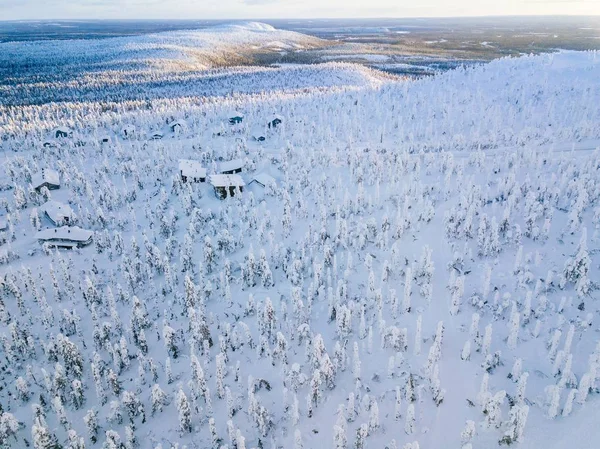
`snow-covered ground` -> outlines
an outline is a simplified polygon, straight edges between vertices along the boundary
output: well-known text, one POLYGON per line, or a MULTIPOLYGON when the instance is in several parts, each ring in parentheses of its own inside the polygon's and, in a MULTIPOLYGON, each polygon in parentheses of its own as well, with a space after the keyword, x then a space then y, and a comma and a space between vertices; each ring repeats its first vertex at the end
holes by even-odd
MULTIPOLYGON (((561 448, 585 434, 581 448, 600 445, 596 428, 600 355, 598 310, 600 219, 600 59, 596 53, 563 53, 503 60, 416 81, 396 80, 353 65, 283 66, 273 89, 251 88, 263 69, 236 69, 248 74, 236 88, 244 94, 201 97, 174 88, 170 96, 147 100, 105 102, 101 89, 83 101, 0 108, 1 159, 0 186, 0 237, 0 413, 0 445, 12 448, 161 448, 464 448, 492 448, 504 443, 524 448, 561 448), (92 245, 70 250, 42 246, 35 238, 37 230, 53 227, 39 209, 49 199, 71 206, 79 227, 94 231, 92 245), (225 162, 242 158, 244 191, 224 200, 217 199, 208 180, 225 162), (181 182, 179 159, 198 160, 209 174, 206 183, 181 182), (59 171, 60 189, 34 191, 32 177, 44 167, 59 171), (268 174, 276 183, 263 186, 251 180, 268 174), (66 127, 67 138, 49 134, 58 126, 66 127), (297 80, 304 75, 312 88, 302 88, 297 80), (258 127, 266 140, 252 140, 258 127)), ((253 24, 258 34, 279 33, 253 24)), ((269 35, 264 45, 285 40, 269 35)))

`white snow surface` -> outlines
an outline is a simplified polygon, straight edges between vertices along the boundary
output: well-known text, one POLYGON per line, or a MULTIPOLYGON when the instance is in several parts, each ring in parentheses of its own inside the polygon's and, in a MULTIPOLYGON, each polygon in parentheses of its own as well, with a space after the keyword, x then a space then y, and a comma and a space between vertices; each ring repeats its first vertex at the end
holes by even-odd
MULTIPOLYGON (((0 179, 0 207, 6 211, 7 237, 0 241, 0 302, 2 442, 7 448, 46 447, 55 440, 66 447, 83 437, 86 449, 118 448, 117 439, 129 448, 296 448, 341 447, 390 448, 459 448, 470 440, 473 448, 492 448, 509 435, 517 448, 560 448, 584 435, 587 440, 578 447, 597 447, 600 441, 597 425, 600 357, 598 310, 600 219, 600 59, 597 53, 561 53, 501 60, 420 80, 334 85, 336 70, 331 71, 331 89, 297 89, 294 73, 324 74, 317 69, 280 68, 282 75, 268 95, 251 88, 262 69, 248 70, 246 96, 201 98, 179 94, 149 101, 102 102, 102 92, 81 102, 0 109, 3 159, 0 179), (36 212, 46 198, 30 190, 31 174, 54 165, 63 183, 49 198, 71 204, 84 228, 94 233, 94 245, 71 251, 41 249, 37 238, 66 230, 42 230, 36 212), (216 183, 221 161, 241 160, 246 171, 239 178, 243 184, 266 172, 278 180, 275 189, 250 188, 221 202, 206 184, 180 183, 179 159, 199 160, 216 183), (78 130, 78 143, 68 140, 46 149, 40 143, 57 121, 78 130), (274 111, 284 119, 262 144, 251 141, 249 133, 274 111), (186 120, 186 130, 156 142, 144 140, 174 120, 186 120), (223 117, 231 110, 245 110, 244 123, 231 128, 223 117), (120 130, 131 124, 142 137, 123 141, 120 130), (97 413, 98 429, 90 429, 83 417, 97 413), (469 420, 474 422, 474 436, 461 435, 469 420), (110 134, 111 143, 100 146, 95 135, 110 134), (224 126, 226 136, 212 137, 214 126, 224 126)), ((228 42, 256 34, 278 42, 277 31, 252 25, 221 32, 228 42)), ((346 74, 365 74, 353 65, 343 65, 346 74)))

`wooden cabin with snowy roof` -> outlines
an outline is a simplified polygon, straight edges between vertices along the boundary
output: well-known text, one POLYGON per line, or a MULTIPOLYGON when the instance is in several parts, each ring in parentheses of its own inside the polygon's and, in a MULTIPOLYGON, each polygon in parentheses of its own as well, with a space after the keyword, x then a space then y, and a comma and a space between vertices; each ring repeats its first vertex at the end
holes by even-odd
POLYGON ((71 225, 76 221, 76 216, 72 208, 67 204, 52 200, 50 200, 40 207, 40 211, 56 226, 71 225))
POLYGON ((240 124, 243 122, 243 118, 244 118, 243 114, 236 112, 229 114, 229 121, 230 125, 233 125, 240 124))
POLYGON ((129 124, 123 127, 121 133, 123 138, 126 139, 130 139, 135 136, 136 129, 133 125, 129 124))
POLYGON ((183 159, 179 160, 179 170, 182 182, 205 182, 206 180, 207 172, 206 168, 203 167, 199 161, 183 159))
POLYGON ((39 231, 36 235, 36 237, 39 241, 52 247, 72 249, 73 248, 80 248, 88 245, 92 242, 93 232, 76 226, 71 227, 67 226, 56 228, 51 228, 39 231))
POLYGON ((278 127, 282 122, 282 120, 281 116, 276 115, 269 121, 268 126, 269 129, 274 129, 278 127))
POLYGON ((182 120, 175 120, 169 124, 169 128, 172 133, 178 134, 182 132, 186 127, 186 123, 182 120))
POLYGON ((239 175, 235 174, 218 174, 216 175, 211 175, 210 182, 214 189, 215 195, 220 199, 226 199, 228 196, 233 197, 238 191, 242 192, 245 185, 243 178, 239 175))
POLYGON ((55 128, 52 132, 55 138, 64 138, 71 137, 73 133, 70 129, 64 126, 60 126, 60 127, 55 128))
POLYGON ((241 158, 229 161, 223 162, 220 165, 220 174, 236 174, 241 172, 244 166, 244 162, 241 158))
POLYGON ((50 190, 55 190, 60 188, 60 178, 58 172, 52 169, 44 168, 39 172, 32 177, 32 185, 36 191, 40 191, 44 186, 50 190))
POLYGON ((255 176, 250 183, 255 183, 261 186, 261 187, 265 187, 269 186, 276 187, 277 183, 275 179, 273 177, 266 173, 260 173, 255 176))

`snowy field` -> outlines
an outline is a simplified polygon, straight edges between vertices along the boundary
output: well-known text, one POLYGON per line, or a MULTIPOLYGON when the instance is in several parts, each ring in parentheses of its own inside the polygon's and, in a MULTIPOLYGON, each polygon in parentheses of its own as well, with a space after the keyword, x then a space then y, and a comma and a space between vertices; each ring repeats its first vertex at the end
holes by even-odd
MULTIPOLYGON (((561 52, 554 54, 507 59, 414 81, 399 80, 349 63, 270 69, 230 68, 243 74, 232 95, 197 96, 185 83, 175 84, 168 96, 161 92, 164 72, 156 71, 159 95, 148 98, 115 95, 132 89, 129 82, 115 83, 115 93, 103 98, 103 86, 77 100, 74 88, 65 102, 0 106, 0 374, 0 448, 194 449, 297 448, 413 449, 517 447, 559 449, 586 435, 578 448, 596 448, 600 442, 596 424, 600 407, 600 349, 598 311, 600 219, 600 54, 593 52, 561 52), (216 174, 240 166, 244 188, 226 189, 227 199, 215 196, 216 174), (64 245, 81 246, 69 250, 38 240, 63 224, 64 245), (179 159, 198 161, 191 173, 179 173, 179 159), (269 69, 278 73, 268 88, 262 84, 269 69)), ((268 36, 261 45, 285 42, 285 36, 268 36)), ((238 30, 203 38, 209 45, 238 30)), ((252 24, 259 36, 279 31, 252 24)))

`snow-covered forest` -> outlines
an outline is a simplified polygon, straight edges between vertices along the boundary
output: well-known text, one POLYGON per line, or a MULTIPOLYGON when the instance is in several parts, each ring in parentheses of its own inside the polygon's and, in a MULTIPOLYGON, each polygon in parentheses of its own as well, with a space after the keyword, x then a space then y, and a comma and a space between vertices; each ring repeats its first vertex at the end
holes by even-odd
MULTIPOLYGON (((600 401, 600 348, 598 312, 600 215, 600 53, 565 52, 500 60, 419 80, 404 80, 351 64, 224 69, 217 88, 207 88, 200 66, 166 70, 143 59, 139 77, 107 72, 108 60, 86 44, 69 50, 68 58, 87 58, 99 71, 68 83, 66 74, 26 75, 26 83, 4 79, 0 93, 0 447, 46 449, 244 449, 259 448, 406 449, 530 447, 547 423, 577 423, 600 401), (227 198, 217 197, 223 181, 227 198)), ((242 30, 201 31, 198 41, 230 46, 254 32, 261 46, 287 38, 315 46, 314 39, 253 24, 242 30)), ((33 54, 22 44, 0 44, 1 64, 10 56, 26 69, 48 53, 33 54)), ((143 37, 114 39, 125 49, 138 49, 143 37)), ((179 33, 151 39, 172 44, 179 33)))

